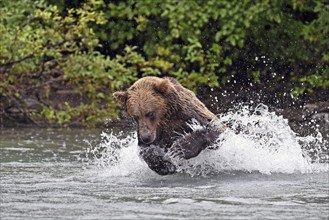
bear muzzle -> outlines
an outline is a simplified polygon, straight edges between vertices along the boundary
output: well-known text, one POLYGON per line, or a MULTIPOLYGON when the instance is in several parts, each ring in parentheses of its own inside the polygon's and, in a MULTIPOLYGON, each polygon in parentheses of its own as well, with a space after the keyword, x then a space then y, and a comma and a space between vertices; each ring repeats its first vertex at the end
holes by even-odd
POLYGON ((152 132, 147 126, 141 126, 139 130, 139 139, 145 144, 150 144, 154 142, 156 138, 156 132, 152 132))

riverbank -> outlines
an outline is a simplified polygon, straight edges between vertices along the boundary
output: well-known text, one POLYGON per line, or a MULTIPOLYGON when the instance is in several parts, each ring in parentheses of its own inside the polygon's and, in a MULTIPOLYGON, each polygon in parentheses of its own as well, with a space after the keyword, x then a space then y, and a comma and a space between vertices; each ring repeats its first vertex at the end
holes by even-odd
POLYGON ((243 106, 247 106, 254 108, 261 104, 268 106, 270 112, 274 112, 285 119, 287 119, 292 130, 302 136, 310 135, 317 130, 321 132, 325 138, 329 140, 329 100, 328 91, 323 90, 313 94, 309 94, 299 97, 294 97, 287 91, 285 91, 284 85, 280 92, 280 87, 273 88, 259 85, 259 86, 250 87, 246 88, 229 86, 225 88, 215 90, 213 89, 205 90, 201 91, 201 98, 211 110, 217 114, 222 114, 231 111, 237 111, 243 106))
MULTIPOLYGON (((233 87, 223 87, 218 89, 204 88, 198 91, 198 96, 206 105, 210 110, 217 114, 222 114, 226 112, 238 110, 239 106, 248 106, 255 107, 260 103, 267 105, 270 111, 274 111, 277 114, 288 120, 290 125, 293 130, 303 136, 308 135, 317 129, 323 134, 325 138, 329 138, 329 101, 324 91, 317 96, 311 96, 294 98, 288 94, 271 92, 269 89, 263 89, 252 87, 246 89, 233 87)), ((0 97, 1 104, 0 107, 0 120, 1 128, 21 127, 60 127, 59 125, 44 118, 37 115, 42 109, 43 101, 37 98, 41 96, 37 90, 32 93, 26 93, 24 99, 24 104, 17 102, 12 99, 10 100, 5 97, 0 97)), ((47 105, 52 106, 55 108, 66 103, 72 106, 76 106, 81 102, 86 102, 89 100, 73 90, 73 88, 62 87, 57 87, 57 89, 53 89, 53 93, 47 100, 47 105)), ((123 116, 121 120, 112 117, 111 119, 109 114, 103 121, 94 125, 94 127, 103 128, 119 126, 119 127, 132 125, 127 118, 123 116)), ((69 127, 80 128, 85 127, 87 125, 77 120, 65 126, 69 127)))

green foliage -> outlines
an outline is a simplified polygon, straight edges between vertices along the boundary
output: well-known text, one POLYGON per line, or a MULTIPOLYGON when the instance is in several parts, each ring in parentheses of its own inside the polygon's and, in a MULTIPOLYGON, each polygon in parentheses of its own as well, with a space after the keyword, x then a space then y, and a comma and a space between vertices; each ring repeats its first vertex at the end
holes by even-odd
POLYGON ((0 96, 3 96, 20 104, 20 108, 28 112, 27 104, 24 98, 29 91, 37 92, 37 97, 43 105, 42 112, 30 114, 31 118, 45 117, 50 122, 64 126, 74 122, 92 124, 100 120, 104 121, 105 113, 110 116, 115 114, 114 105, 111 93, 116 89, 122 88, 137 79, 136 63, 145 60, 128 47, 124 54, 112 59, 97 52, 96 48, 101 46, 90 24, 104 24, 105 20, 102 12, 97 9, 103 5, 102 1, 95 0, 86 2, 79 8, 67 9, 64 17, 55 5, 48 5, 41 1, 24 0, 14 1, 6 0, 1 3, 0 16, 1 23, 0 28, 0 61, 1 73, 0 96), (57 97, 57 89, 61 90, 66 89, 77 90, 81 97, 88 97, 86 101, 73 100, 72 103, 56 104, 49 97, 57 97))
POLYGON ((114 90, 125 88, 140 77, 148 75, 165 76, 173 76, 190 89, 205 85, 214 87, 235 82, 239 85, 259 84, 266 86, 284 86, 296 96, 329 88, 329 5, 323 0, 311 1, 289 0, 257 0, 233 1, 219 0, 121 0, 117 1, 105 0, 70 1, 66 0, 55 1, 51 0, 44 1, 22 0, 17 1, 3 0, 0 4, 0 96, 18 101, 24 110, 27 106, 24 102, 25 92, 37 89, 44 109, 32 117, 41 116, 52 122, 64 126, 76 121, 88 124, 92 124, 116 113, 111 95, 114 90), (74 89, 81 99, 55 105, 50 102, 51 98, 57 95, 55 87, 74 89))
POLYGON ((100 39, 109 43, 113 51, 120 51, 126 44, 139 45, 139 51, 145 53, 149 64, 161 71, 161 75, 170 75, 178 78, 182 83, 190 88, 205 84, 212 86, 217 86, 221 83, 225 83, 234 76, 238 81, 244 80, 261 83, 267 80, 273 80, 271 76, 275 72, 278 78, 273 81, 280 84, 280 79, 294 79, 289 86, 296 90, 300 87, 305 87, 304 91, 310 91, 318 86, 326 88, 328 61, 328 26, 328 5, 323 1, 306 1, 292 0, 288 1, 278 0, 274 1, 266 0, 247 1, 201 0, 184 0, 180 1, 172 0, 149 0, 141 1, 128 0, 115 3, 111 2, 103 9, 105 17, 109 21, 99 27, 96 32, 100 39), (309 81, 314 75, 324 79, 314 84, 309 81), (255 57, 266 56, 266 65, 262 65, 265 59, 256 61, 255 57))
MULTIPOLYGON (((308 72, 301 77, 297 77, 297 81, 301 84, 293 91, 297 94, 302 94, 306 91, 313 92, 314 89, 319 87, 324 89, 329 88, 329 22, 329 5, 323 1, 317 1, 312 9, 315 14, 316 12, 317 18, 311 21, 304 25, 302 31, 302 35, 305 40, 308 44, 310 53, 310 56, 306 57, 304 61, 310 65, 316 65, 315 68, 310 69, 308 72)), ((303 7, 298 10, 303 10, 303 7)))

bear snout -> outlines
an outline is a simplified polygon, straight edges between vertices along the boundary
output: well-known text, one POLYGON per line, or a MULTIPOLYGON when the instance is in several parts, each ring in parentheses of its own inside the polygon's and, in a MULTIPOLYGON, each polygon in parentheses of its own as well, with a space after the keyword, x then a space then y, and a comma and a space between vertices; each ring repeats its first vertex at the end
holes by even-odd
POLYGON ((149 128, 146 126, 142 126, 140 129, 139 133, 139 137, 141 141, 145 144, 151 144, 156 139, 156 135, 155 132, 151 132, 149 128))

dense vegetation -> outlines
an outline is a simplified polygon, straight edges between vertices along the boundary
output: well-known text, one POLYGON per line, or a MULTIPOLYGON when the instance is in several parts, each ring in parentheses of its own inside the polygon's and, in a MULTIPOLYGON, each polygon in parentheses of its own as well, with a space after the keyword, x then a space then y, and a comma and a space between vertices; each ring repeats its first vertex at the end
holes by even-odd
POLYGON ((260 84, 268 86, 285 85, 285 90, 296 96, 329 89, 329 4, 325 1, 276 0, 234 1, 218 0, 112 0, 66 1, 3 0, 0 4, 0 89, 1 111, 5 112, 13 106, 30 120, 35 121, 39 118, 44 118, 53 123, 61 125, 68 125, 74 122, 91 125, 116 114, 115 107, 111 93, 115 90, 123 88, 140 77, 147 75, 173 76, 186 86, 194 90, 200 86, 216 87, 231 84, 238 86, 260 84), (74 91, 73 98, 57 103, 51 101, 63 90, 74 91), (31 96, 38 100, 39 106, 32 108, 31 96))

